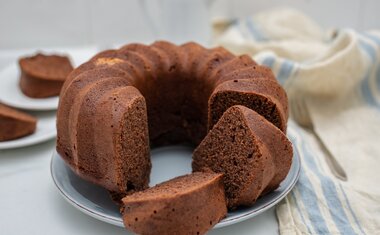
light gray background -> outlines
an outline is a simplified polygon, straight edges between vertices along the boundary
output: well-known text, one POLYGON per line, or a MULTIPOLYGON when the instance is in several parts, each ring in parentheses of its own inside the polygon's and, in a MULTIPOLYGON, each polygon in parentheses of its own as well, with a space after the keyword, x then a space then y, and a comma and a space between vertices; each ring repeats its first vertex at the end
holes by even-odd
MULTIPOLYGON (((152 32, 151 25, 147 19, 146 14, 142 9, 142 0, 59 0, 12 0, 0 2, 0 69, 13 62, 20 56, 38 49, 57 47, 95 47, 99 49, 134 41, 141 42, 147 42, 158 39, 159 35, 152 32)), ((0 234, 12 235, 37 234, 126 234, 125 230, 99 221, 81 213, 66 202, 59 194, 55 188, 50 177, 49 166, 50 158, 55 145, 55 140, 38 145, 15 150, 0 150, 0 234)), ((305 12, 325 27, 351 27, 361 30, 380 28, 380 21, 379 17, 380 1, 376 0, 236 0, 213 0, 209 14, 210 18, 232 18, 237 16, 242 17, 276 6, 292 6, 305 12)), ((274 209, 250 220, 222 229, 214 230, 209 234, 277 234, 278 230, 274 209)), ((181 25, 182 13, 188 18, 204 19, 204 13, 194 12, 195 8, 187 7, 185 12, 176 9, 186 0, 145 0, 150 4, 154 1, 173 1, 173 17, 172 21, 181 25)), ((192 21, 188 21, 187 40, 199 40, 206 28, 195 30, 191 27, 192 21)))
MULTIPOLYGON (((157 36, 153 34, 146 19, 142 6, 143 0, 17 0, 2 1, 0 3, 0 49, 35 47, 70 46, 96 44, 105 46, 134 41, 153 41, 157 36)), ((380 6, 380 1, 376 0, 211 0, 210 13, 212 17, 243 17, 273 7, 287 6, 294 7, 303 11, 325 26, 330 27, 352 27, 360 30, 380 28, 379 12, 380 6)), ((152 5, 156 4, 161 5, 166 1, 172 8, 173 12, 180 12, 181 3, 187 0, 145 0, 147 4, 152 5)), ((199 18, 199 12, 189 12, 195 20, 199 18)), ((182 20, 180 15, 174 15, 173 22, 178 22, 182 20)), ((195 9, 186 7, 190 11, 195 9)))

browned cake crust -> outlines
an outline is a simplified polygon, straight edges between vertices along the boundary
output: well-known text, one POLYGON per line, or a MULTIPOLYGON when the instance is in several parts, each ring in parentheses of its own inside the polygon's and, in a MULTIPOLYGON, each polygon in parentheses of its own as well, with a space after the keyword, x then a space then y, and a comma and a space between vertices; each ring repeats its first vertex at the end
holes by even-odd
POLYGON ((19 138, 34 133, 36 128, 37 119, 30 115, 1 104, 0 105, 0 141, 5 141, 19 138))
MULTIPOLYGON (((149 143, 145 102, 144 98, 137 89, 131 86, 126 86, 126 80, 116 77, 110 77, 88 86, 88 90, 78 93, 77 101, 74 108, 69 124, 69 128, 76 130, 70 136, 74 148, 70 150, 72 154, 69 163, 72 168, 77 169, 77 173, 84 178, 101 185, 111 191, 119 193, 126 194, 127 190, 132 191, 145 189, 148 185, 151 165, 149 151, 149 143), (81 109, 81 115, 74 114, 81 109)), ((67 150, 58 147, 59 151, 63 151, 66 157, 69 156, 67 150)))
POLYGON ((290 168, 293 154, 291 142, 286 137, 283 132, 256 112, 243 106, 233 106, 226 111, 201 143, 195 150, 193 154, 193 171, 211 171, 219 173, 223 173, 225 177, 224 181, 227 199, 229 208, 233 209, 239 206, 247 206, 253 204, 260 195, 275 189, 286 176, 290 168))
POLYGON ((153 146, 178 143, 187 141, 197 146, 206 135, 208 128, 212 127, 227 108, 233 105, 242 104, 265 116, 271 122, 285 132, 288 114, 286 94, 276 81, 272 73, 268 68, 257 65, 249 56, 236 56, 222 48, 207 49, 195 43, 189 43, 179 46, 161 40, 148 46, 141 44, 129 44, 117 50, 108 50, 100 53, 70 73, 61 91, 57 119, 57 151, 77 174, 112 191, 116 194, 139 190, 146 187, 150 170, 150 164, 148 152, 149 144, 153 146), (126 168, 132 168, 133 179, 113 173, 126 168), (123 95, 123 99, 112 100, 116 91, 123 95), (124 127, 119 123, 127 123, 129 127, 124 127))
POLYGON ((33 56, 21 58, 19 61, 20 70, 21 70, 20 82, 19 84, 22 92, 26 95, 33 98, 41 98, 59 95, 62 86, 67 76, 73 69, 73 68, 69 60, 66 56, 50 55, 37 54, 33 56))
POLYGON ((144 191, 135 193, 122 199, 123 205, 121 211, 123 215, 123 220, 126 227, 135 233, 144 235, 157 234, 167 235, 178 234, 193 234, 195 235, 204 234, 227 215, 226 202, 221 174, 209 173, 198 173, 178 177, 157 185, 144 191))

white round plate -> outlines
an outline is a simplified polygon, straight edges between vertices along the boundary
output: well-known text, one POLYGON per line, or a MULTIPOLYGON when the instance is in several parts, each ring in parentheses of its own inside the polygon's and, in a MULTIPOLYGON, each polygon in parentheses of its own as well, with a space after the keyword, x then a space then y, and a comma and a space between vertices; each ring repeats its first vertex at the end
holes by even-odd
POLYGON ((43 142, 51 139, 56 136, 56 124, 55 126, 56 119, 56 115, 55 111, 46 111, 44 112, 31 112, 29 113, 38 119, 37 124, 36 130, 33 134, 13 140, 5 141, 0 141, 0 149, 9 149, 23 147, 43 142))
MULTIPOLYGON (((15 62, 6 67, 0 72, 0 102, 16 108, 28 110, 37 110, 41 111, 52 110, 56 110, 58 106, 59 96, 43 98, 31 98, 23 94, 19 88, 19 84, 20 70, 17 62, 15 62)), ((79 65, 86 61, 95 54, 97 50, 92 48, 85 48, 83 49, 65 49, 35 50, 35 52, 39 51, 45 54, 54 54, 69 55, 71 61, 74 67, 79 65)), ((26 55, 32 55, 36 53, 26 53, 26 55)))
POLYGON ((10 106, 22 109, 31 110, 56 110, 58 106, 59 96, 44 98, 31 98, 23 94, 19 87, 19 82, 20 72, 18 67, 16 63, 10 65, 0 72, 0 102, 10 106))
MULTIPOLYGON (((56 151, 54 151, 51 163, 51 172, 54 183, 64 198, 75 207, 86 214, 105 222, 122 227, 124 227, 121 215, 120 215, 118 206, 111 200, 107 190, 86 181, 77 176, 65 163, 56 151)), ((193 149, 186 146, 170 146, 151 150, 152 163, 151 186, 180 175, 191 173, 191 158, 193 149)), ((294 154, 292 166, 286 178, 280 185, 278 189, 258 199, 254 205, 236 210, 228 213, 227 217, 218 223, 215 228, 223 227, 229 225, 240 222, 257 215, 267 210, 275 205, 288 194, 298 180, 301 165, 299 155, 294 145, 294 154)), ((293 145, 297 144, 292 141, 293 145)))

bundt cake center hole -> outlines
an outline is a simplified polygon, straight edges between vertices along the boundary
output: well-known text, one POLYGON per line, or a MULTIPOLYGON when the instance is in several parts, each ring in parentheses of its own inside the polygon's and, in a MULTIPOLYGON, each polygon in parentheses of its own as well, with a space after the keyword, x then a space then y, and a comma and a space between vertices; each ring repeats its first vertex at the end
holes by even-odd
POLYGON ((189 145, 169 145, 171 146, 159 147, 155 148, 151 150, 152 170, 150 177, 150 186, 153 186, 157 184, 168 180, 178 176, 191 173, 192 171, 191 167, 193 147, 189 145))

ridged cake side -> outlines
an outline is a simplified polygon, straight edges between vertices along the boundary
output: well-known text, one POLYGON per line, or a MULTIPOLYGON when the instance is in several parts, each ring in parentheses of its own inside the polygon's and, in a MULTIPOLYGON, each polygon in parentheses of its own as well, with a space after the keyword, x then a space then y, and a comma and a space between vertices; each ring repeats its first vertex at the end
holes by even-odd
MULTIPOLYGON (((149 143, 153 146, 180 143, 185 141, 198 145, 206 135, 208 130, 231 105, 240 104, 254 109, 285 131, 287 116, 287 100, 286 95, 268 68, 258 65, 248 56, 236 56, 222 48, 207 49, 195 43, 187 43, 179 46, 161 40, 149 46, 137 43, 127 45, 117 50, 109 50, 98 53, 89 61, 80 66, 69 75, 62 89, 57 117, 57 151, 78 174, 116 193, 124 194, 128 191, 141 190, 147 182, 150 166, 146 160, 149 143), (118 144, 112 138, 124 139, 123 135, 138 137, 138 132, 123 134, 123 127, 119 125, 116 132, 109 133, 107 137, 97 130, 102 129, 106 132, 111 125, 111 117, 119 117, 117 121, 134 120, 129 123, 137 123, 149 134, 140 144, 126 141, 118 144), (140 93, 135 96, 140 97, 135 105, 126 98, 124 111, 109 109, 117 101, 109 100, 113 91, 119 90, 125 87, 132 87, 140 93), (136 174, 133 181, 120 175, 120 167, 127 169, 129 158, 141 159, 145 173, 136 174), (138 145, 140 149, 126 154, 128 146, 134 147, 138 145), (98 105, 101 100, 107 100, 107 108, 98 105), (142 181, 135 182, 139 176, 142 181), (105 114, 107 119, 102 119, 105 114), (103 149, 96 147, 101 145, 103 149)), ((129 88, 121 92, 132 92, 129 88)))

